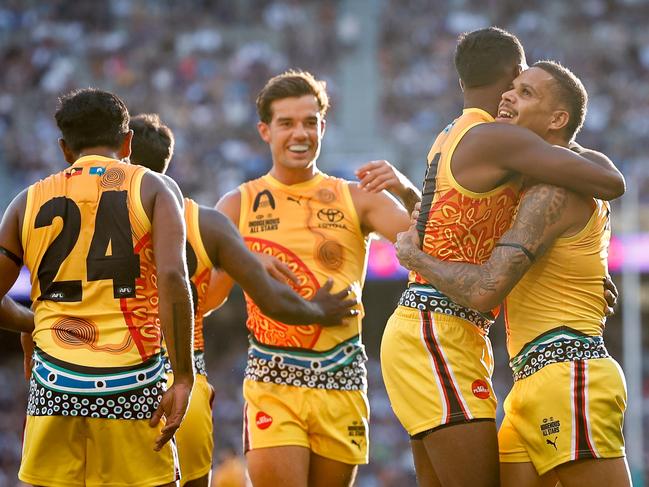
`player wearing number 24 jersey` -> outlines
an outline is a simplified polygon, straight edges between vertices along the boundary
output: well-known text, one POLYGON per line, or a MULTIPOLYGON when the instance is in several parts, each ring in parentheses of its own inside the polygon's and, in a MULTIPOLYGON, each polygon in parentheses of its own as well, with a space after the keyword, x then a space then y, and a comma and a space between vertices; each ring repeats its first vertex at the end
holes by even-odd
POLYGON ((122 101, 111 93, 88 89, 62 96, 56 118, 63 135, 59 145, 71 167, 34 184, 15 198, 5 214, 0 231, 2 289, 13 284, 22 260, 31 272, 33 309, 35 317, 34 350, 20 479, 31 484, 52 486, 89 485, 172 485, 178 478, 175 449, 169 442, 185 413, 193 381, 191 345, 191 297, 183 253, 185 238, 179 199, 158 176, 120 161, 130 154, 129 113, 122 101), (160 343, 163 330, 177 381, 166 390, 160 343), (167 417, 165 426, 159 422, 163 414, 167 417))

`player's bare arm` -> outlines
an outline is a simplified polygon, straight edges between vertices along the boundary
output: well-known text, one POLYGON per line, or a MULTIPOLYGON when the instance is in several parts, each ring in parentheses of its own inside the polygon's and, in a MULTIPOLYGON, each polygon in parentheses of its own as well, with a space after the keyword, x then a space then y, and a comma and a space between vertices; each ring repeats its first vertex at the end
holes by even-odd
POLYGON ((344 318, 357 314, 358 310, 351 308, 358 304, 354 299, 347 299, 349 288, 334 294, 329 293, 332 287, 330 282, 321 287, 310 301, 304 300, 287 285, 271 277, 257 257, 246 246, 243 239, 227 216, 217 210, 201 207, 199 219, 200 231, 209 256, 213 263, 228 273, 256 303, 263 313, 286 324, 307 324, 316 323, 328 325, 339 325, 344 318))
POLYGON ((360 220, 363 232, 367 234, 375 232, 392 242, 396 241, 397 234, 408 229, 410 222, 409 212, 391 194, 384 190, 376 193, 364 191, 355 183, 349 183, 350 193, 360 220))
POLYGON ((529 189, 521 200, 516 218, 510 230, 502 236, 488 261, 481 265, 453 262, 443 262, 420 251, 417 231, 413 228, 399 236, 397 247, 398 256, 402 265, 421 274, 425 279, 460 305, 486 312, 500 304, 537 258, 541 257, 558 237, 572 230, 579 220, 583 226, 583 217, 580 213, 567 210, 573 200, 580 197, 571 194, 563 188, 540 184, 529 189))
POLYGON ((185 228, 179 202, 163 180, 158 175, 147 173, 142 180, 142 200, 152 222, 152 233, 154 253, 156 257, 157 280, 159 296, 159 318, 168 349, 168 354, 174 374, 174 384, 164 393, 160 406, 151 419, 151 425, 155 426, 164 414, 167 421, 156 441, 155 449, 159 450, 173 435, 180 425, 186 411, 194 379, 192 351, 193 325, 192 303, 189 283, 185 261, 185 228))
POLYGON ((32 332, 34 328, 33 313, 28 309, 16 303, 6 295, 17 279, 22 266, 23 250, 20 238, 21 224, 27 197, 27 190, 24 190, 12 201, 4 215, 0 227, 0 327, 13 331, 32 332))
MULTIPOLYGON (((625 178, 608 159, 595 163, 566 148, 550 145, 537 135, 528 129, 505 123, 486 123, 473 128, 461 141, 453 156, 453 175, 461 182, 473 179, 487 181, 505 180, 514 173, 525 175, 536 181, 563 187, 580 194, 605 200, 615 199, 625 193, 625 178), (490 171, 489 177, 475 172, 490 171)), ((493 184, 487 188, 468 188, 475 191, 486 191, 493 188, 493 184)))
POLYGON ((421 202, 421 193, 407 177, 386 160, 376 160, 365 163, 355 171, 356 175, 359 180, 359 187, 363 190, 376 193, 381 191, 386 190, 398 197, 406 208, 408 212, 412 212, 416 203, 421 202))

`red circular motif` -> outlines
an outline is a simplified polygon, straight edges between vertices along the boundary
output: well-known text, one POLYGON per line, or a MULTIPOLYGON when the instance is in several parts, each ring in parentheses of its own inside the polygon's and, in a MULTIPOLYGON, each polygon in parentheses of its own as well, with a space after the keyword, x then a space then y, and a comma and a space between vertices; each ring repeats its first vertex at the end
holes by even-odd
MULTIPOLYGON (((300 326, 286 325, 263 315, 257 305, 246 295, 246 300, 248 315, 247 325, 257 341, 262 343, 276 346, 305 348, 312 349, 320 336, 321 330, 320 325, 304 325, 300 326)), ((273 256, 288 266, 297 277, 299 281, 299 285, 288 283, 299 295, 308 300, 312 298, 320 287, 316 277, 297 255, 288 249, 274 242, 252 237, 245 237, 245 241, 251 251, 273 256)))

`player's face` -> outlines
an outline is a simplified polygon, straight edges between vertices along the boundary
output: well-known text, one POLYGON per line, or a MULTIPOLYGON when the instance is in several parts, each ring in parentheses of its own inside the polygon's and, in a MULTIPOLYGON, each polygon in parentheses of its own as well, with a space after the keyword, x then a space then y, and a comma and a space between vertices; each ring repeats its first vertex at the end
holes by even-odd
POLYGON ((551 75, 542 69, 532 67, 519 75, 513 82, 513 87, 503 94, 498 110, 496 121, 516 124, 528 128, 543 138, 553 128, 556 121, 556 102, 554 98, 553 86, 554 80, 551 75))
POLYGON ((270 147, 274 165, 280 165, 288 169, 303 169, 312 166, 319 155, 321 142, 325 127, 325 122, 321 115, 316 97, 312 95, 306 95, 299 97, 292 97, 276 100, 271 105, 272 120, 269 124, 258 122, 258 130, 262 138, 270 147))

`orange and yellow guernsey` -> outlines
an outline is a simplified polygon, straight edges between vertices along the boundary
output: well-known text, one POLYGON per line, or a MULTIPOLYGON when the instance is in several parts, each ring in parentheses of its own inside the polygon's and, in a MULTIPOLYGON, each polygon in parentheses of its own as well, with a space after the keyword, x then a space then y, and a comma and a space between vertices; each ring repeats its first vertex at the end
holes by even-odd
MULTIPOLYGON (((299 285, 293 288, 306 299, 311 298, 330 276, 334 280, 333 293, 351 285, 359 301, 365 277, 368 239, 363 233, 350 193, 347 181, 319 173, 310 180, 296 185, 284 185, 269 174, 241 185, 241 208, 239 229, 250 249, 255 252, 272 255, 289 266, 299 279, 299 285)), ((283 324, 263 314, 252 300, 246 295, 248 314, 247 325, 251 335, 246 378, 253 380, 270 380, 276 383, 300 386, 339 389, 362 389, 366 387, 364 362, 365 354, 360 338, 362 314, 346 319, 344 325, 324 328, 318 325, 296 326, 283 324)))
MULTIPOLYGON (((464 188, 454 177, 450 164, 456 147, 467 132, 479 124, 493 122, 493 117, 481 109, 468 108, 438 135, 428 154, 428 168, 422 196, 421 210, 417 225, 423 251, 441 260, 482 264, 488 259, 497 241, 510 226, 516 210, 521 190, 520 178, 513 179, 485 193, 477 193, 464 188)), ((411 307, 429 306, 431 295, 439 299, 442 295, 431 287, 421 275, 411 272, 409 286, 399 304, 411 307)), ((483 317, 468 310, 461 311, 451 302, 452 313, 468 319, 486 331, 493 317, 483 317)), ((430 311, 446 312, 442 308, 430 311)))
POLYGON ((76 161, 71 167, 36 183, 29 188, 21 236, 26 265, 31 273, 33 309, 35 314, 35 350, 28 415, 68 415, 133 418, 149 417, 156 408, 162 388, 163 369, 160 354, 161 331, 158 315, 158 295, 151 237, 151 225, 140 200, 140 184, 147 169, 100 156, 85 156, 76 161), (138 405, 134 408, 124 406, 134 398, 138 405))

